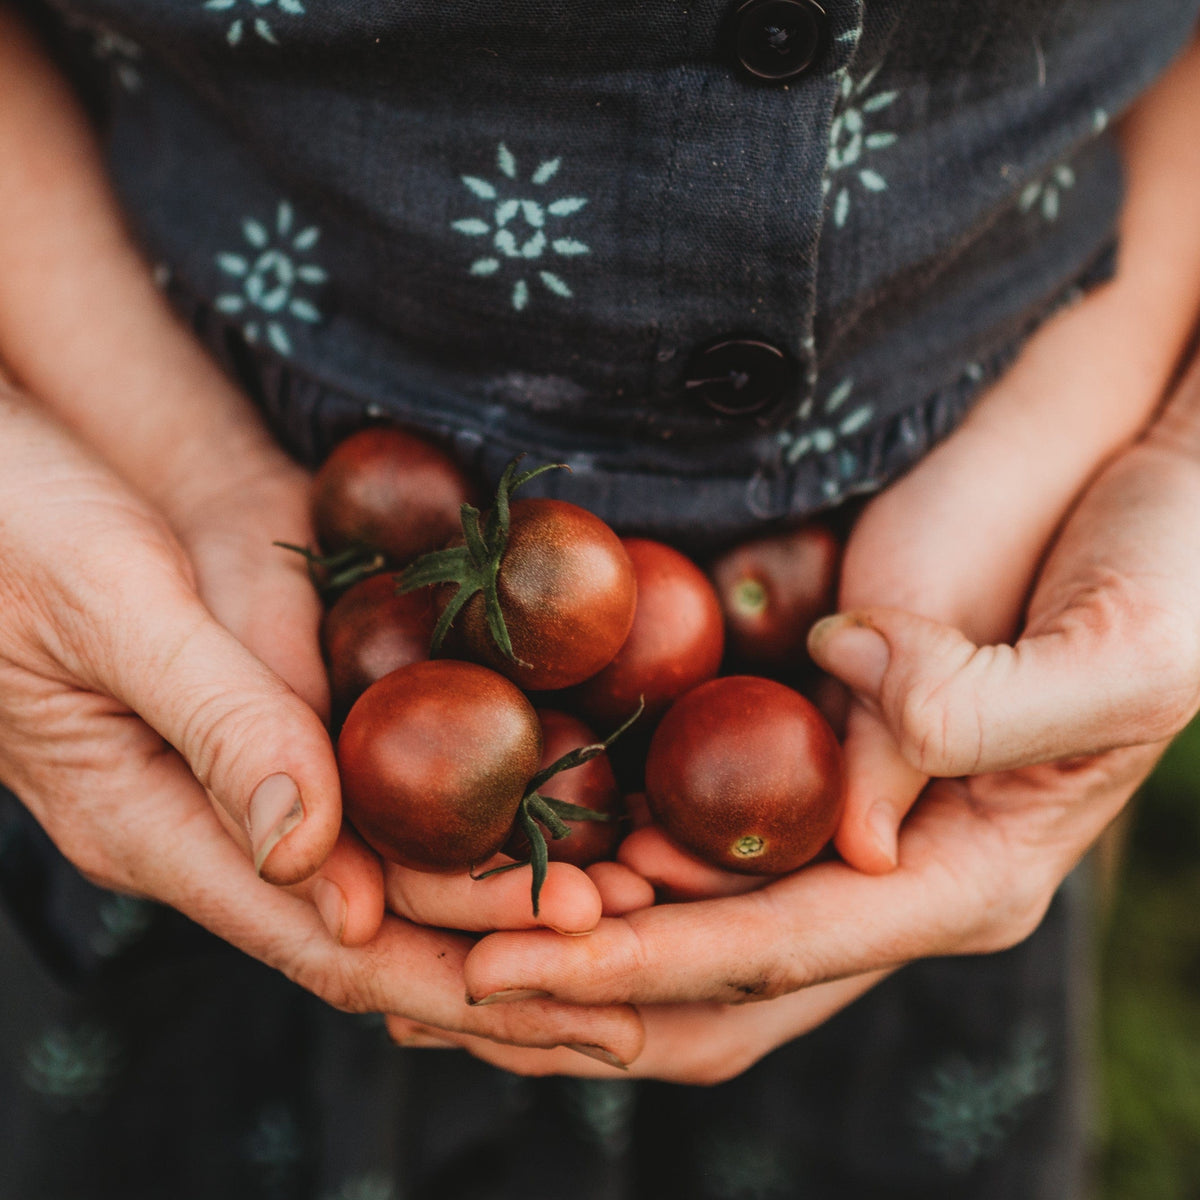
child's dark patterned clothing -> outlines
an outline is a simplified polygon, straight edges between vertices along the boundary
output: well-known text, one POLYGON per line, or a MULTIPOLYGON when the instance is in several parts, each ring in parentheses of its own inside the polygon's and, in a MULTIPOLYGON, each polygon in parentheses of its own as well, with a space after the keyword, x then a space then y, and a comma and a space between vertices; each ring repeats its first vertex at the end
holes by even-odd
MULTIPOLYGON (((430 431, 491 477, 516 451, 572 464, 532 486, 570 496, 621 527, 702 548, 878 490, 948 433, 1044 317, 1111 273, 1122 180, 1111 125, 1188 41, 1200 0, 403 0, 22 0, 59 49, 102 128, 115 184, 170 296, 300 459, 313 463, 352 428, 387 417, 430 431)), ((391 1050, 377 1023, 340 1015, 166 911, 90 889, 7 799, 0 882, 12 918, 3 937, 0 1197, 13 1200, 531 1198, 1063 1199, 1079 1195, 1085 957, 1079 880, 1064 888, 1039 933, 1007 954, 911 966, 819 1030, 719 1088, 515 1079, 456 1054, 391 1050)))

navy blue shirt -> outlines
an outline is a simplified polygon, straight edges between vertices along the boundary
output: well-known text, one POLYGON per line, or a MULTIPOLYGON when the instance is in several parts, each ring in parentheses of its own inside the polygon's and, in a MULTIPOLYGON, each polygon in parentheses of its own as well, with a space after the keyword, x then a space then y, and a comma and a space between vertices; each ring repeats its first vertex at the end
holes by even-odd
MULTIPOLYGON (((881 487, 949 431, 1042 319, 1111 271, 1122 178, 1110 127, 1190 36, 1197 0, 612 0, 23 0, 22 6, 51 25, 102 123, 111 170, 127 211, 172 298, 301 459, 316 462, 336 439, 365 422, 390 418, 431 431, 492 475, 517 451, 573 464, 538 479, 626 528, 692 540, 735 535, 881 487)), ((0 790, 0 1194, 24 1199, 537 1200, 845 1200, 1057 1200, 1083 1194, 1084 916, 1077 874, 1031 939, 1006 954, 912 964, 824 1026, 712 1090, 618 1081, 519 1080, 461 1055, 391 1050, 377 1020, 339 1013, 162 908, 93 888, 60 856, 16 799, 0 790)))
POLYGON ((942 437, 1040 319, 1110 269, 1122 180, 1110 126, 1188 39, 1198 0, 737 0, 610 0, 458 0, 53 0, 74 25, 104 91, 111 167, 131 219, 183 305, 211 309, 216 320, 257 348, 252 367, 282 435, 308 461, 356 424, 381 415, 433 431, 490 474, 517 451, 571 462, 575 474, 541 479, 623 527, 684 536, 699 526, 718 536, 813 510, 886 483, 942 437))

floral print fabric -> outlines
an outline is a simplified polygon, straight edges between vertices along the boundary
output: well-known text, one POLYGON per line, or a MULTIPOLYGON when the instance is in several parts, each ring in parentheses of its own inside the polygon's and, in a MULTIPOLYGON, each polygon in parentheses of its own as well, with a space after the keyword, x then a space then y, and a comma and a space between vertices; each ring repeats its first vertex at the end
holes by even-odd
POLYGON ((923 963, 904 970, 824 1026, 723 1085, 702 1089, 627 1080, 524 1079, 498 1072, 455 1051, 399 1050, 388 1041, 381 1017, 339 1013, 165 909, 94 889, 71 870, 7 793, 0 793, 0 957, 4 978, 0 1005, 0 1195, 28 1200, 552 1200, 928 1200, 1074 1200, 1082 1179, 1079 1034, 1076 1028, 1077 949, 1086 919, 1080 878, 1070 882, 1031 941, 1003 955, 923 963))

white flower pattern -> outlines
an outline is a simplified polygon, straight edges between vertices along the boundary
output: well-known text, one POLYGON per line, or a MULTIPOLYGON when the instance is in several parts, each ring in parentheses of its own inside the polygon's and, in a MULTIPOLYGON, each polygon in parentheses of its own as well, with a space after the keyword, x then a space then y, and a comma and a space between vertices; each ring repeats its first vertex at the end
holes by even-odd
POLYGON ((1052 169, 1047 177, 1032 182, 1025 187, 1019 197, 1018 206, 1021 212, 1029 212, 1037 205, 1045 221, 1055 221, 1059 215, 1062 193, 1074 186, 1076 179, 1073 169, 1068 164, 1060 164, 1052 169))
MULTIPOLYGON (((279 44, 273 29, 266 17, 261 14, 247 18, 236 16, 226 29, 226 39, 231 46, 238 46, 249 31, 260 39, 273 45, 279 44)), ((248 3, 252 10, 264 10, 274 6, 284 13, 293 16, 304 15, 305 11, 301 0, 207 0, 203 7, 212 11, 228 12, 248 3)))
POLYGON ((91 52, 94 58, 107 64, 120 87, 131 94, 139 91, 142 85, 141 62, 143 51, 137 43, 125 36, 104 28, 98 28, 94 30, 91 52))
POLYGON ((346 1180, 336 1192, 327 1194, 326 1200, 400 1200, 400 1194, 387 1176, 380 1172, 373 1172, 346 1180))
MULTIPOLYGON (((792 466, 811 453, 825 454, 835 449, 843 438, 859 432, 870 420, 875 411, 872 404, 850 404, 855 380, 846 377, 828 393, 821 405, 821 414, 824 419, 815 427, 802 430, 783 430, 779 436, 785 462, 792 466)), ((796 417, 800 423, 806 423, 811 419, 814 403, 811 397, 801 405, 796 417)))
POLYGON ((278 205, 273 231, 257 219, 245 218, 242 224, 243 237, 250 247, 250 254, 228 252, 217 255, 217 263, 223 272, 240 282, 239 291, 218 295, 214 306, 227 315, 251 318, 243 321, 242 330, 248 341, 257 342, 263 334, 274 349, 284 355, 292 354, 292 343, 286 320, 290 318, 307 323, 318 323, 322 315, 312 301, 296 293, 304 286, 317 286, 327 281, 327 273, 319 265, 299 258, 314 248, 320 236, 319 228, 311 225, 293 233, 295 221, 292 206, 285 201, 278 205))
MULTIPOLYGON (((471 275, 479 277, 499 276, 508 265, 515 265, 521 273, 513 282, 510 298, 513 309, 521 312, 529 303, 531 291, 524 267, 550 253, 569 259, 590 253, 590 247, 572 236, 556 235, 555 224, 581 210, 588 202, 583 196, 564 196, 546 202, 531 190, 546 186, 560 170, 561 158, 542 161, 528 178, 530 192, 511 188, 503 181, 493 182, 477 176, 463 175, 461 180, 474 197, 492 206, 491 221, 476 217, 453 220, 451 228, 466 237, 490 237, 492 252, 476 258, 468 268, 471 275)), ((572 298, 572 289, 558 273, 543 268, 536 270, 535 276, 547 291, 562 298, 572 298)), ((516 158, 503 142, 497 148, 497 169, 504 180, 517 183, 518 173, 516 158)))
POLYGON ((109 1089, 122 1064, 123 1054, 115 1036, 110 1030, 86 1022, 74 1027, 56 1027, 46 1030, 36 1042, 27 1048, 23 1068, 23 1081, 54 1106, 67 1109, 85 1109, 94 1106, 109 1089))
POLYGON ((849 73, 843 74, 840 85, 840 107, 831 124, 823 190, 826 196, 833 194, 832 218, 836 228, 843 228, 849 216, 854 182, 870 194, 887 190, 887 180, 875 165, 867 165, 867 157, 896 143, 899 134, 888 130, 872 130, 867 128, 874 116, 891 106, 899 95, 897 90, 870 92, 880 67, 879 63, 855 83, 849 73))
POLYGON ((927 1150, 949 1170, 966 1172, 982 1159, 993 1156, 1001 1147, 1032 1099, 1049 1090, 1054 1078, 1048 1048, 1048 1038, 1043 1030, 1025 1027, 1017 1031, 1004 1058, 998 1062, 973 1062, 963 1056, 950 1057, 936 1066, 915 1093, 914 1121, 927 1150))

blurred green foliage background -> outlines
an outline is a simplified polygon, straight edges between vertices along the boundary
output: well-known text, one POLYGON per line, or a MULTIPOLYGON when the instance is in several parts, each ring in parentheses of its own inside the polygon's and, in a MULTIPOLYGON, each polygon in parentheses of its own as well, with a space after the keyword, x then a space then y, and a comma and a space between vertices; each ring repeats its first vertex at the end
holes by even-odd
POLYGON ((1130 815, 1111 902, 1101 924, 1102 983, 1100 1005, 1101 1057, 1100 1200, 1200 1200, 1200 722, 1195 723, 1179 737, 1143 790, 1130 815))

